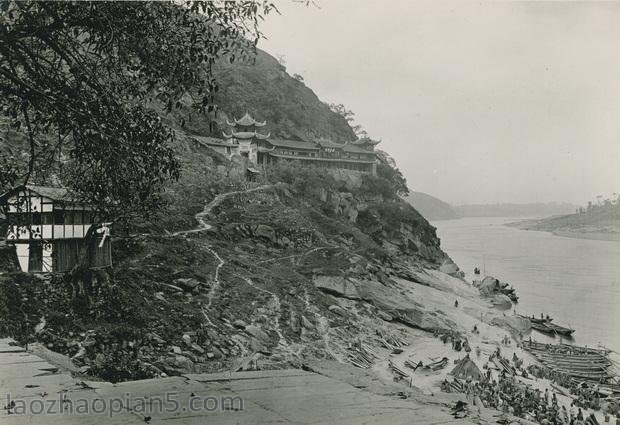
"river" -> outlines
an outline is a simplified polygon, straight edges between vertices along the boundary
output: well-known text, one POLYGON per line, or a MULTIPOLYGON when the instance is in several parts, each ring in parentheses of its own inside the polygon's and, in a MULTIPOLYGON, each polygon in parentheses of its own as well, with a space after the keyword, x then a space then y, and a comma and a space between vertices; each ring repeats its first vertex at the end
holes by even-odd
MULTIPOLYGON (((620 242, 579 239, 556 236, 548 232, 529 231, 508 227, 503 224, 518 219, 502 218, 463 218, 454 220, 436 221, 432 223, 436 228, 443 248, 467 275, 467 279, 471 282, 475 265, 483 269, 486 273, 514 286, 519 297, 516 307, 517 313, 539 317, 541 312, 552 316, 556 324, 569 326, 575 329, 573 344, 596 346, 601 344, 620 353, 620 242)), ((549 337, 534 331, 531 336, 538 341, 552 341, 549 337)))

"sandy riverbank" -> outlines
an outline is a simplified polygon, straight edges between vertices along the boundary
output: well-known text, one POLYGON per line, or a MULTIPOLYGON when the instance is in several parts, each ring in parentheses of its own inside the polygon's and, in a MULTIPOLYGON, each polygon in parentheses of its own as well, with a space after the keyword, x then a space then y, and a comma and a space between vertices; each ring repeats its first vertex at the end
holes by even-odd
POLYGON ((579 239, 598 240, 607 241, 620 242, 620 233, 601 232, 579 231, 573 231, 557 230, 550 232, 555 235, 559 236, 579 239))
MULTIPOLYGON (((424 274, 423 285, 400 281, 406 287, 407 295, 423 301, 426 306, 433 306, 438 313, 446 316, 456 324, 456 330, 466 337, 472 349, 470 357, 482 372, 485 366, 491 369, 493 378, 498 379, 500 372, 493 363, 489 363, 489 356, 499 347, 504 358, 511 359, 514 354, 524 362, 524 367, 538 363, 534 357, 520 347, 520 333, 525 340, 531 335, 535 341, 537 334, 524 329, 524 320, 515 315, 512 310, 500 310, 492 306, 489 300, 480 296, 477 289, 463 281, 436 271, 426 270, 424 274), (510 344, 505 345, 500 342, 505 336, 509 336, 510 344), (473 332, 474 325, 478 328, 478 333, 473 332), (458 300, 458 307, 454 306, 454 300, 458 300)), ((372 370, 384 383, 393 381, 394 375, 389 366, 390 361, 410 375, 410 382, 402 382, 403 387, 410 384, 426 396, 444 398, 439 388, 445 379, 452 380, 450 373, 455 366, 456 362, 466 356, 465 351, 454 351, 450 343, 446 344, 426 331, 402 328, 406 332, 408 344, 400 354, 389 354, 377 361, 372 370), (414 371, 403 364, 407 360, 414 364, 421 362, 426 365, 444 357, 448 357, 448 366, 437 371, 424 370, 420 368, 414 371)), ((548 379, 526 378, 516 378, 525 385, 555 392, 548 379)), ((559 403, 568 409, 573 399, 569 397, 557 393, 559 403)), ((588 411, 584 408, 584 414, 595 413, 600 423, 604 423, 604 416, 602 412, 588 411)), ((499 413, 491 408, 486 410, 499 413)), ((615 418, 610 418, 614 424, 615 418)))

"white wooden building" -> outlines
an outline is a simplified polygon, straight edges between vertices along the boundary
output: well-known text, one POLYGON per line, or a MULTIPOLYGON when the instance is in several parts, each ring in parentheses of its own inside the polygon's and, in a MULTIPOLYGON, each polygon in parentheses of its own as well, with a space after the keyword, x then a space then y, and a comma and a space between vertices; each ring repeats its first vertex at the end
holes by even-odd
MULTIPOLYGON (((15 246, 20 268, 25 272, 63 272, 71 270, 79 261, 79 256, 86 241, 85 237, 95 221, 94 212, 91 207, 81 202, 66 188, 26 185, 14 189, 0 196, 0 202, 8 223, 6 241, 15 246)), ((111 246, 108 226, 101 226, 93 231, 93 237, 89 239, 86 251, 89 267, 100 268, 111 266, 111 246)))

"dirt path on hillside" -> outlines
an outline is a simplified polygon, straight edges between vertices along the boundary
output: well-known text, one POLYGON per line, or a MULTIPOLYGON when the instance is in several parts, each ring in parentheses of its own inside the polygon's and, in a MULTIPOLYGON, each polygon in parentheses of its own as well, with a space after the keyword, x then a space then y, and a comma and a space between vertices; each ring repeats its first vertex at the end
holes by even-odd
MULTIPOLYGON (((212 201, 205 205, 202 211, 195 215, 198 225, 196 228, 188 230, 175 232, 170 235, 172 237, 184 236, 208 230, 213 227, 205 221, 208 216, 214 208, 222 203, 226 199, 232 196, 255 192, 265 190, 269 190, 274 189, 277 185, 270 184, 239 191, 234 191, 218 194, 212 201)), ((213 302, 216 291, 221 287, 220 274, 220 270, 227 263, 219 254, 219 253, 210 246, 206 245, 205 248, 215 257, 218 262, 214 272, 214 277, 213 284, 207 294, 207 303, 202 309, 203 314, 208 323, 213 325, 208 314, 213 302)))
POLYGON ((253 281, 249 278, 242 278, 246 283, 253 288, 270 296, 272 300, 273 306, 273 328, 278 336, 278 345, 287 352, 292 353, 289 345, 283 333, 279 322, 281 315, 281 304, 279 296, 272 292, 268 290, 255 285, 253 281))
POLYGON ((206 223, 205 219, 215 207, 222 203, 225 199, 231 196, 273 189, 278 185, 271 184, 269 185, 264 185, 244 190, 227 192, 217 195, 212 201, 205 205, 203 210, 195 215, 195 218, 198 222, 198 226, 193 229, 175 232, 170 235, 173 237, 178 236, 182 236, 207 230, 213 227, 210 224, 206 223))

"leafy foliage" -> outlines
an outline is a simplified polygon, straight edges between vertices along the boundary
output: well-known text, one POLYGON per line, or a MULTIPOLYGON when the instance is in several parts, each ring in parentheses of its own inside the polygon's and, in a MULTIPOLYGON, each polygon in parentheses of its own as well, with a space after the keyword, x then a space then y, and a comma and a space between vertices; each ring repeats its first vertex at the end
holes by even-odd
POLYGON ((58 174, 75 190, 85 195, 103 211, 105 216, 115 216, 131 207, 139 212, 151 203, 165 180, 179 177, 179 165, 169 145, 174 135, 149 107, 159 105, 169 112, 178 105, 180 98, 192 88, 198 87, 192 106, 202 114, 216 110, 213 100, 218 88, 212 69, 215 62, 224 58, 230 61, 250 58, 260 35, 258 24, 263 15, 275 8, 265 0, 245 0, 240 2, 218 1, 190 2, 185 5, 169 2, 2 2, 0 13, 0 110, 14 129, 23 135, 30 159, 18 170, 2 166, 0 183, 4 188, 33 179, 46 184, 52 175, 58 174))
POLYGON ((341 184, 330 174, 319 168, 309 166, 298 161, 282 161, 269 166, 266 173, 267 179, 271 182, 282 182, 290 184, 295 191, 305 196, 319 196, 321 189, 328 190, 337 189, 341 184))

